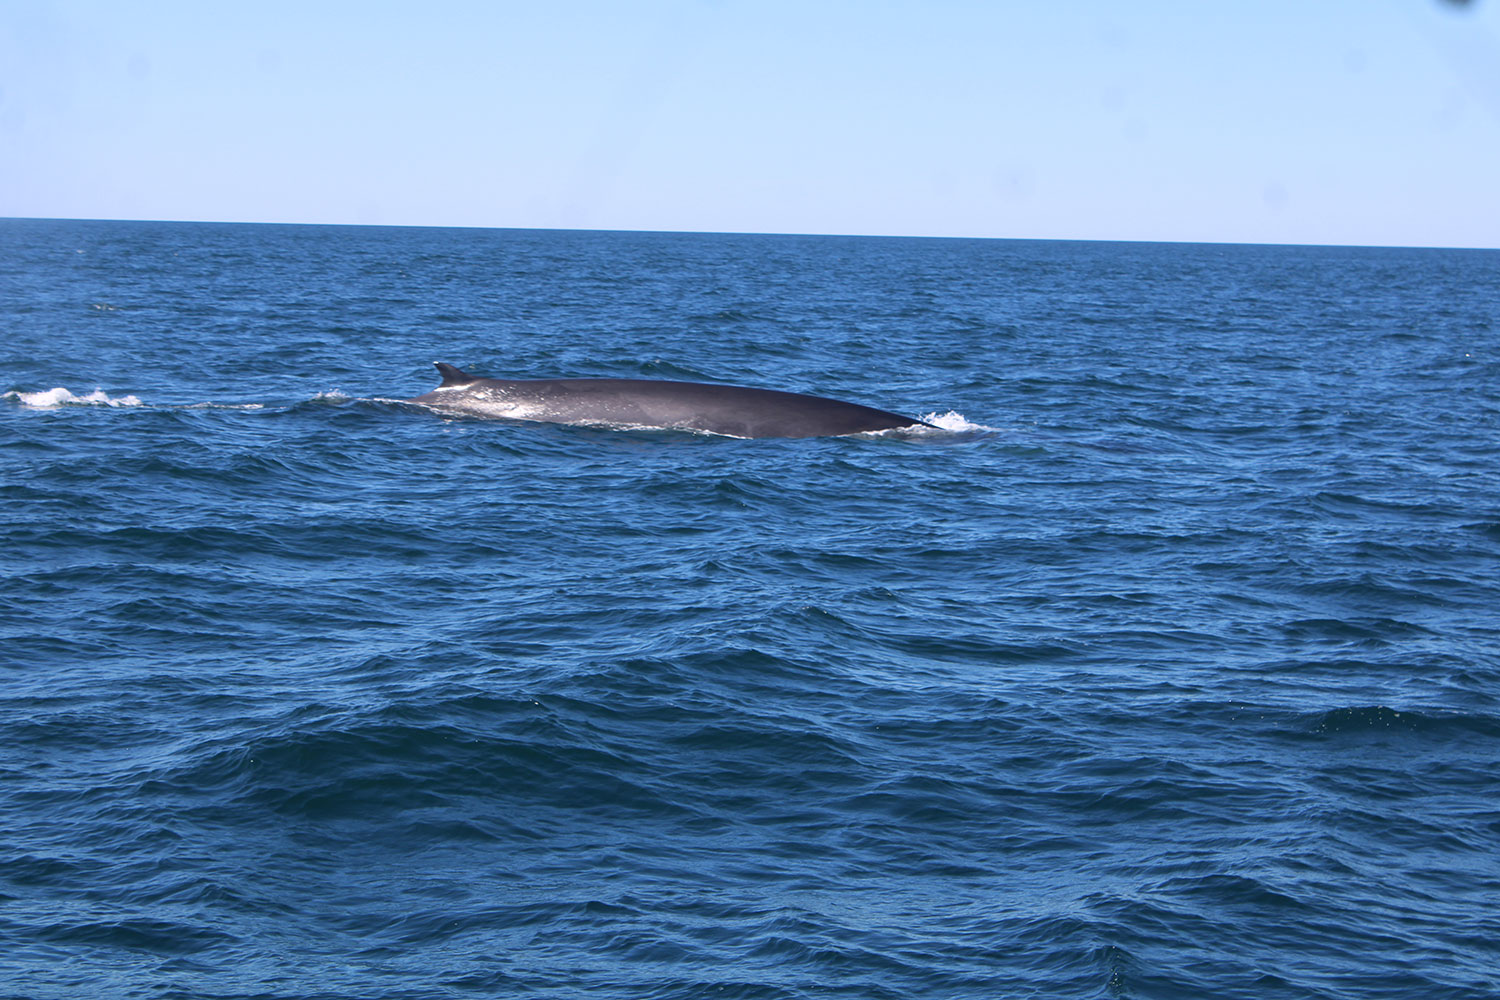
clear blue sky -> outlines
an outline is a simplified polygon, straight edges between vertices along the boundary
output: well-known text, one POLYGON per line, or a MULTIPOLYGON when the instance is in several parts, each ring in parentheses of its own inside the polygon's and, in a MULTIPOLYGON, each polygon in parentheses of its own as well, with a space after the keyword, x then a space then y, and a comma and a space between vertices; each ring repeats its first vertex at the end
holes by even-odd
POLYGON ((1151 0, 1127 2, 819 2, 815 0, 671 0, 547 2, 117 2, 0 0, 0 216, 1467 246, 1500 247, 1500 0, 1458 6, 1436 0, 1151 0))

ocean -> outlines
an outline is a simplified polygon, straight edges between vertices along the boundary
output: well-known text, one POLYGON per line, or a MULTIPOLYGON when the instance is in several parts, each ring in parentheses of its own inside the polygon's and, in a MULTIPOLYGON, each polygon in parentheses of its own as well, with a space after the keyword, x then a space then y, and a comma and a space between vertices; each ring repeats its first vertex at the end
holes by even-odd
POLYGON ((1052 998, 1484 998, 1500 988, 1500 251, 2 220, 0 251, 0 996, 12 998, 1052 998), (455 417, 400 402, 437 386, 437 360, 492 377, 601 376, 723 382, 831 396, 929 419, 937 431, 787 440, 455 417))

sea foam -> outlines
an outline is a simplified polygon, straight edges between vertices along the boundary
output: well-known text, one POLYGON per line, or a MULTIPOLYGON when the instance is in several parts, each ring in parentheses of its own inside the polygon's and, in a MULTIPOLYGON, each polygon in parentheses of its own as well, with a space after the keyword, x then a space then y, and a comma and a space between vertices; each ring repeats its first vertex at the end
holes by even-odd
POLYGON ((924 422, 932 426, 946 431, 959 432, 992 431, 997 429, 986 425, 972 422, 965 418, 963 414, 951 410, 943 414, 933 413, 924 414, 921 418, 924 422))
POLYGON ((34 392, 13 391, 5 393, 5 398, 18 400, 23 406, 36 409, 48 409, 71 405, 88 405, 118 407, 136 407, 144 405, 140 399, 134 395, 111 397, 102 390, 97 388, 89 394, 80 396, 63 387, 55 387, 49 390, 34 392))

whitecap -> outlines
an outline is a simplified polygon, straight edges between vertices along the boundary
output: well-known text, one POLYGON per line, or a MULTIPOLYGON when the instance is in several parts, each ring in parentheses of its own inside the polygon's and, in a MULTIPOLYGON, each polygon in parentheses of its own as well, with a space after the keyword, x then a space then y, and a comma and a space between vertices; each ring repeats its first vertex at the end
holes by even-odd
POLYGON ((959 412, 951 410, 941 414, 935 412, 926 414, 920 418, 926 423, 942 430, 953 432, 995 432, 997 428, 969 421, 959 412))
POLYGON ((102 390, 97 388, 92 392, 83 396, 76 395, 64 387, 55 387, 49 390, 34 392, 13 391, 5 393, 5 398, 16 399, 24 406, 36 409, 49 409, 67 405, 88 405, 118 407, 136 407, 144 405, 140 399, 134 395, 111 397, 102 390))

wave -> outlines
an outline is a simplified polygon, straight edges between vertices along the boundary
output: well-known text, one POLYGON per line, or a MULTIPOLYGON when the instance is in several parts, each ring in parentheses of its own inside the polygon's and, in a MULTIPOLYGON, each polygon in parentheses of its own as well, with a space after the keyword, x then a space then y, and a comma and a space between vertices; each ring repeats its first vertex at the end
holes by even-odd
POLYGON ((926 423, 941 430, 958 433, 981 432, 998 433, 999 429, 986 425, 970 421, 962 414, 953 409, 941 414, 934 412, 922 415, 921 419, 926 423))
POLYGON ((64 387, 55 387, 49 390, 34 392, 11 391, 4 394, 4 398, 17 400, 22 406, 34 409, 50 409, 72 405, 120 407, 139 407, 145 405, 136 395, 126 395, 118 397, 111 397, 98 387, 91 393, 81 396, 75 394, 64 387))
POLYGON ((957 411, 950 410, 944 413, 930 412, 918 417, 925 425, 909 425, 855 435, 861 437, 893 437, 904 440, 943 442, 968 441, 992 437, 1000 432, 999 428, 973 422, 957 411))
POLYGON ((134 394, 111 396, 99 388, 85 395, 79 395, 64 387, 55 387, 46 391, 28 392, 15 390, 4 393, 0 398, 13 400, 28 409, 47 410, 70 406, 99 406, 113 408, 136 408, 160 410, 228 409, 233 410, 257 410, 266 408, 264 403, 224 403, 208 401, 182 404, 159 404, 147 403, 134 394))
POLYGON ((1306 713, 1298 719, 1305 731, 1321 736, 1406 736, 1461 740, 1475 737, 1494 738, 1500 735, 1500 719, 1491 714, 1477 711, 1449 711, 1429 709, 1401 709, 1379 704, 1344 706, 1327 710, 1306 713))

